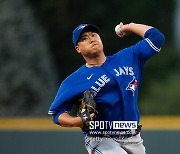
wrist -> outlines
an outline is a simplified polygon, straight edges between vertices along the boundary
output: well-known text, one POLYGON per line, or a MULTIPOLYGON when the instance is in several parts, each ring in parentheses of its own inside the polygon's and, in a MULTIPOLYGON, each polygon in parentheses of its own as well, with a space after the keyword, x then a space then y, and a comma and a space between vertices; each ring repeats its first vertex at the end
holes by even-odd
POLYGON ((130 33, 134 32, 135 27, 134 29, 135 25, 134 23, 130 23, 128 24, 123 25, 122 30, 122 32, 126 35, 130 34, 130 33))
POLYGON ((82 119, 78 116, 79 117, 74 117, 73 121, 73 125, 74 127, 78 127, 82 128, 83 124, 82 119))
POLYGON ((128 24, 127 23, 127 28, 129 32, 133 32, 134 29, 136 24, 132 22, 128 24))

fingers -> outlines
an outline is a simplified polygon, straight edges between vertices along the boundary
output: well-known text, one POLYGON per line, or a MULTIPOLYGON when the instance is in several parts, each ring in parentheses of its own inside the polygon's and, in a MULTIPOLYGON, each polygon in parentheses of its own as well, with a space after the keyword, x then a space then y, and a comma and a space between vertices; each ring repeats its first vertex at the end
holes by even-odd
POLYGON ((119 25, 120 25, 120 34, 123 35, 123 29, 124 25, 121 21, 119 25))
POLYGON ((120 33, 121 31, 120 37, 122 37, 126 36, 125 29, 124 30, 125 25, 121 22, 120 23, 120 33))
POLYGON ((123 27, 123 23, 121 21, 119 25, 120 25, 120 29, 121 28, 123 27))
POLYGON ((118 24, 115 28, 116 34, 120 37, 124 37, 125 33, 123 33, 123 28, 124 26, 122 22, 120 22, 119 25, 118 24))
POLYGON ((120 26, 119 31, 117 35, 122 38, 123 37, 124 37, 130 34, 131 32, 130 26, 129 25, 131 24, 123 24, 123 22, 120 22, 119 26, 119 28, 120 26))
POLYGON ((95 115, 95 113, 91 113, 90 116, 90 118, 92 121, 95 115))

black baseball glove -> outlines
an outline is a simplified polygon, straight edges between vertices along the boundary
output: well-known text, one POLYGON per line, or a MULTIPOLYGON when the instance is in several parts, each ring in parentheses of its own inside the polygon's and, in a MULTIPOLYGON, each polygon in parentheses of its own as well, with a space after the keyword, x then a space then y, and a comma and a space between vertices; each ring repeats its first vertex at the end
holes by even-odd
POLYGON ((79 109, 78 116, 81 117, 83 124, 83 128, 81 129, 85 132, 87 132, 89 129, 89 121, 91 121, 90 114, 94 113, 98 113, 98 111, 96 109, 96 103, 94 99, 94 96, 92 92, 93 91, 87 90, 83 92, 85 93, 84 94, 83 97, 81 101, 81 104, 79 109))

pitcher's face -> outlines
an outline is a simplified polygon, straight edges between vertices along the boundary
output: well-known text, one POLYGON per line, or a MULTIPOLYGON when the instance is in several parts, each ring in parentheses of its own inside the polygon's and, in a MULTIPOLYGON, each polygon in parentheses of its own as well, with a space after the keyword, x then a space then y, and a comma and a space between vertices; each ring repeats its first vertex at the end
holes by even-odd
POLYGON ((80 37, 78 41, 77 46, 75 47, 78 53, 80 53, 84 56, 94 56, 99 54, 99 52, 103 52, 103 45, 102 41, 100 37, 97 33, 93 32, 84 32, 80 37))

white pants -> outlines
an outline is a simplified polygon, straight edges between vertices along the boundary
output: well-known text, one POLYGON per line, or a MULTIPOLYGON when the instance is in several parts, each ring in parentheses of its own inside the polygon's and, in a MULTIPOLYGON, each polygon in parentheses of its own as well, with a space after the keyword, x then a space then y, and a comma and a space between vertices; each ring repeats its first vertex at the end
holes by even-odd
POLYGON ((135 136, 129 137, 131 138, 121 139, 108 138, 102 137, 104 138, 98 137, 85 137, 85 146, 89 154, 145 154, 145 147, 144 147, 142 138, 140 137, 140 133, 135 136))

